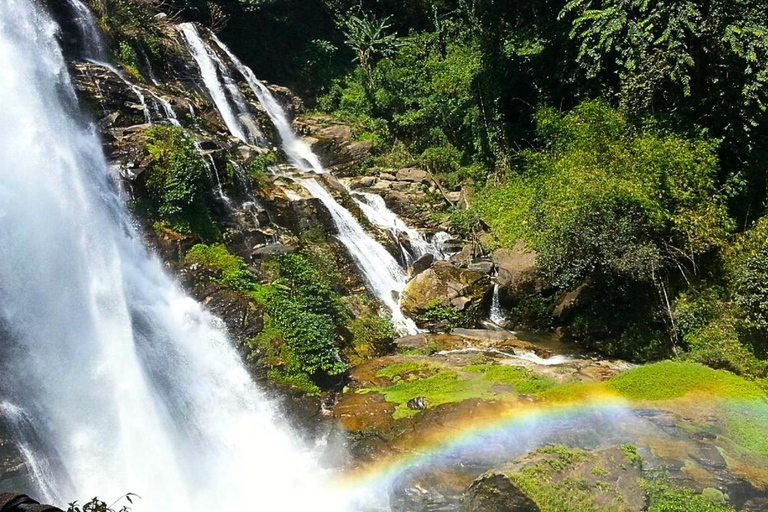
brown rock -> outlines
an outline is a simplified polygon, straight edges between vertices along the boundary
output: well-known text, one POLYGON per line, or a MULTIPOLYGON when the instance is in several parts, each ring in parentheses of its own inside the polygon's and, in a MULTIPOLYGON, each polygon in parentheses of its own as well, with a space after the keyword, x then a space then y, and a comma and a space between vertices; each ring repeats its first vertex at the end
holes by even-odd
POLYGON ((509 478, 502 474, 488 474, 480 477, 471 485, 466 494, 464 508, 465 512, 540 512, 540 509, 533 500, 520 490, 509 478))
POLYGON ((439 261, 410 281, 403 292, 402 299, 402 305, 403 311, 411 316, 416 316, 429 310, 436 302, 446 306, 452 304, 463 310, 479 305, 491 286, 490 280, 481 273, 459 268, 447 262, 439 261))
POLYGON ((521 240, 511 249, 499 249, 493 255, 493 260, 498 269, 498 275, 496 280, 501 287, 505 288, 508 297, 513 301, 518 301, 542 291, 543 283, 537 273, 536 253, 527 249, 521 240))
POLYGON ((404 168, 397 171, 397 175, 396 176, 398 181, 404 181, 416 183, 429 182, 428 175, 427 171, 421 169, 415 168, 404 168))

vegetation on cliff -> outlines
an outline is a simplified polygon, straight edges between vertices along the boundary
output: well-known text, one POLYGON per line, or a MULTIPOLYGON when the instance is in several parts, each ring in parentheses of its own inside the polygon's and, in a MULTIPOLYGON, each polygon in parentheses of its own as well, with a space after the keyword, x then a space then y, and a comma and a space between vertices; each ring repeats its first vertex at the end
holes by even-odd
MULTIPOLYGON (((522 2, 512 9, 502 2, 313 0, 300 3, 278 0, 218 2, 233 17, 224 33, 262 76, 290 84, 307 96, 309 103, 356 126, 357 136, 374 142, 374 164, 390 167, 418 164, 432 172, 447 189, 473 190, 473 208, 451 215, 457 231, 472 236, 481 219, 490 225, 492 237, 481 239, 487 248, 512 245, 524 238, 536 251, 551 294, 588 283, 594 300, 567 319, 564 332, 603 351, 641 361, 687 353, 693 360, 758 378, 766 375, 763 277, 765 240, 761 235, 767 199, 764 163, 768 150, 768 15, 759 2, 719 0, 705 4, 635 0, 522 2), (239 37, 255 27, 275 37, 239 37)), ((202 18, 210 14, 203 2, 176 1, 202 18)), ((546 319, 547 314, 522 312, 519 316, 546 319)), ((555 304, 545 296, 535 307, 555 304)))

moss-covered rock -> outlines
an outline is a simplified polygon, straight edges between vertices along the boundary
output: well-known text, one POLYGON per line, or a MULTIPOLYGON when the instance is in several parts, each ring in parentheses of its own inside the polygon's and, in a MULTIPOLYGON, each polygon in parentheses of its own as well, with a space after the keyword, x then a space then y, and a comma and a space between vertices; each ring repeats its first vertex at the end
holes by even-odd
POLYGON ((480 309, 483 299, 493 286, 488 277, 479 272, 463 269, 446 262, 439 261, 410 281, 403 292, 401 305, 404 312, 415 319, 423 327, 435 327, 444 319, 452 328, 458 325, 467 326, 472 324, 480 309))

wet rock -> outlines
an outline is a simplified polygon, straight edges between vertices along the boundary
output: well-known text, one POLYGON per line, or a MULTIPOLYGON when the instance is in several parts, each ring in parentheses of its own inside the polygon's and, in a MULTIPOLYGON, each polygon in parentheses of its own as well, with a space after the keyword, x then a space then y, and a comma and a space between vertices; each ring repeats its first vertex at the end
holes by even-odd
POLYGON ((467 512, 540 512, 540 508, 507 477, 501 474, 489 474, 483 476, 474 482, 467 492, 463 509, 467 512))
POLYGON ((409 409, 416 410, 423 410, 427 409, 427 402, 426 397, 420 396, 412 399, 408 401, 406 405, 409 409))
POLYGON ((523 299, 541 292, 543 288, 543 283, 537 273, 536 253, 527 249, 524 243, 518 242, 513 249, 499 249, 493 255, 493 261, 498 269, 497 283, 504 289, 506 297, 513 302, 518 302, 523 299))
POLYGON ((361 166, 363 162, 371 156, 373 145, 372 141, 354 141, 352 131, 350 127, 341 123, 336 119, 324 116, 314 116, 299 120, 294 123, 300 133, 306 135, 305 140, 326 166, 331 168, 340 175, 349 174, 361 166))
POLYGON ((575 289, 568 292, 559 300, 553 311, 553 316, 556 322, 561 325, 566 323, 576 309, 591 300, 591 294, 589 284, 583 283, 575 289))
POLYGON ((417 276, 431 267, 435 260, 434 256, 431 254, 425 254, 416 260, 411 266, 410 272, 412 277, 417 276))
POLYGON ((401 181, 415 183, 429 183, 430 179, 427 171, 417 168, 404 168, 397 171, 396 176, 397 181, 401 181))
POLYGON ((481 273, 457 267, 447 262, 440 261, 435 263, 427 270, 419 274, 410 281, 403 292, 401 302, 403 310, 406 314, 417 318, 437 305, 458 307, 456 303, 460 303, 459 310, 464 311, 479 308, 483 298, 492 286, 489 279, 481 273))
POLYGON ((265 246, 254 248, 251 255, 251 259, 255 261, 264 258, 279 256, 292 253, 297 251, 298 247, 278 243, 274 244, 270 244, 265 246))
POLYGON ((492 261, 477 261, 476 262, 470 263, 467 267, 467 269, 472 271, 479 272, 483 274, 491 274, 495 267, 492 261))
POLYGON ((373 186, 376 182, 376 178, 372 176, 366 176, 359 179, 350 182, 350 189, 355 190, 365 188, 369 188, 373 186))

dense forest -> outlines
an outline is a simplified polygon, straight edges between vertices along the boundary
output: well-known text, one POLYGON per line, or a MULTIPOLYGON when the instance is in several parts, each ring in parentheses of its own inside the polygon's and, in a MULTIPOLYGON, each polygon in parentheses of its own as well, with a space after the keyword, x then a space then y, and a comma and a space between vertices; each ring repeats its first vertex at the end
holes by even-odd
MULTIPOLYGON (((563 327, 564 333, 605 353, 642 361, 679 356, 755 378, 765 378, 768 343, 768 235, 766 162, 768 158, 768 12, 758 0, 690 2, 623 0, 506 2, 495 0, 279 0, 175 1, 175 10, 219 30, 261 77, 293 87, 313 110, 341 118, 354 127, 356 138, 373 142, 375 152, 369 167, 389 168, 417 164, 426 168, 449 190, 464 190, 468 205, 456 205, 446 220, 459 232, 489 249, 523 243, 537 252, 540 271, 551 290, 587 290, 591 302, 563 327)), ((140 12, 115 17, 113 33, 128 55, 117 56, 129 65, 136 48, 151 54, 152 40, 125 20, 141 25, 140 12)), ((514 306, 518 317, 537 329, 551 329, 552 292, 514 306)), ((136 4, 105 0, 113 14, 136 4)))

